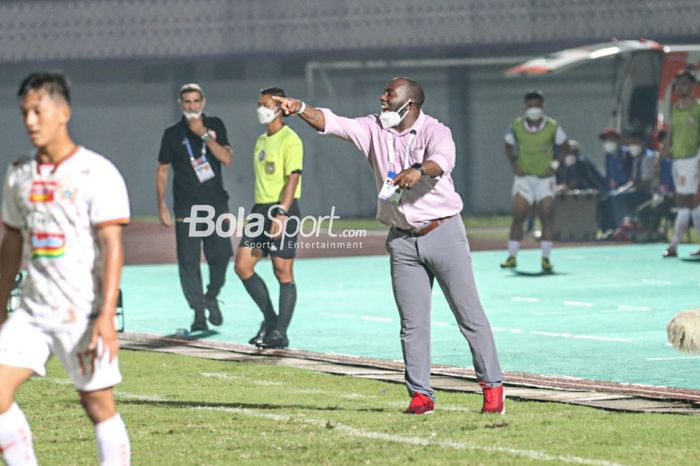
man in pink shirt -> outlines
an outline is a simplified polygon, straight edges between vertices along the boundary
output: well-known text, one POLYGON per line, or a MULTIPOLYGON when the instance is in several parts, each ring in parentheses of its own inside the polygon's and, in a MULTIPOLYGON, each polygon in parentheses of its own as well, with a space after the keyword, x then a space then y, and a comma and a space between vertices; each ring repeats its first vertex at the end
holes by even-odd
POLYGON ((424 91, 420 84, 408 78, 395 78, 389 82, 380 98, 382 113, 356 118, 339 117, 328 109, 314 108, 299 100, 275 96, 285 115, 298 115, 311 126, 324 134, 334 135, 353 143, 366 158, 372 169, 379 194, 377 218, 391 228, 387 241, 387 248, 390 253, 393 292, 401 318, 401 339, 405 365, 405 377, 411 400, 406 414, 425 414, 433 411, 435 396, 430 383, 431 360, 430 317, 432 286, 436 277, 472 352, 473 364, 484 394, 483 412, 503 413, 505 409, 501 370, 489 322, 480 303, 474 279, 468 242, 460 215, 463 205, 450 176, 455 164, 456 150, 450 130, 436 119, 423 113, 424 91))

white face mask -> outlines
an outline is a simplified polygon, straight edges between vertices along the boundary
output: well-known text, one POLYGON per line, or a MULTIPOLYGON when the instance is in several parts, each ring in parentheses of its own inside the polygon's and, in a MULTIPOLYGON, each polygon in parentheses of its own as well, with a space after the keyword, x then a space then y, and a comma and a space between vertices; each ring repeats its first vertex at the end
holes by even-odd
POLYGON ((632 144, 634 145, 629 145, 628 148, 630 154, 635 157, 639 156, 642 152, 642 146, 637 144, 632 144))
POLYGON ((577 159, 576 155, 572 154, 569 154, 565 156, 564 161, 564 165, 568 167, 572 166, 576 163, 577 159))
POLYGON ((617 150, 618 146, 617 142, 611 141, 606 141, 604 142, 603 143, 603 149, 605 153, 613 153, 617 150))
POLYGON ((542 118, 543 114, 543 109, 538 107, 530 107, 525 110, 525 112, 526 118, 531 121, 536 121, 542 118))
POLYGON ((202 111, 196 112, 187 112, 183 111, 183 116, 184 114, 185 118, 189 120, 194 119, 198 119, 201 117, 202 113, 202 111))
POLYGON ((278 112, 273 109, 267 107, 260 105, 262 106, 257 107, 256 111, 258 119, 260 124, 266 125, 272 122, 279 114, 278 112))
POLYGON ((389 110, 381 112, 379 116, 380 122, 383 128, 386 129, 392 128, 400 124, 407 114, 409 110, 406 110, 401 116, 400 113, 411 101, 409 100, 404 104, 396 111, 389 110))

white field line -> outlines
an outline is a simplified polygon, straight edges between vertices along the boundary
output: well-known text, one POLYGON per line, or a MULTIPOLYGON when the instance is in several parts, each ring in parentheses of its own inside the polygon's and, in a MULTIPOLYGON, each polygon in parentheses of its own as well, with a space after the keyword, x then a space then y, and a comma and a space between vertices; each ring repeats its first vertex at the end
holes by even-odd
POLYGON ((590 340, 608 342, 612 342, 631 343, 632 339, 623 338, 603 337, 599 336, 581 335, 574 334, 568 333, 548 332, 536 331, 532 331, 528 333, 532 335, 542 336, 557 337, 577 339, 590 340))
POLYGON ((244 415, 252 417, 286 422, 293 421, 325 429, 330 429, 349 436, 395 443, 462 450, 471 450, 501 453, 543 461, 550 461, 559 463, 589 465, 594 466, 622 466, 621 464, 608 461, 568 455, 552 455, 541 451, 502 447, 492 447, 475 445, 464 442, 447 440, 441 440, 391 434, 360 429, 327 420, 296 417, 266 413, 246 408, 212 407, 193 407, 189 409, 202 410, 221 411, 244 415))
POLYGON ((380 317, 368 316, 353 316, 360 319, 361 320, 379 322, 389 323, 393 322, 393 319, 389 318, 380 317))
POLYGON ((567 306, 582 307, 593 307, 594 303, 587 302, 573 301, 568 300, 563 302, 563 304, 567 306))
MULTIPOLYGON (((327 395, 350 400, 373 398, 375 397, 355 393, 341 394, 334 393, 318 389, 313 388, 311 389, 294 389, 286 390, 290 393, 305 395, 327 395)), ((252 379, 241 376, 233 376, 229 374, 221 372, 200 372, 199 375, 206 378, 214 378, 222 380, 243 380, 254 385, 281 385, 281 382, 273 382, 256 379, 252 379)))
POLYGON ((284 383, 275 381, 259 380, 254 380, 250 382, 255 385, 264 386, 279 386, 284 385, 282 384, 284 383))
POLYGON ((244 379, 248 380, 247 378, 240 376, 232 375, 228 373, 222 372, 200 372, 199 375, 205 377, 210 378, 214 378, 224 380, 240 380, 244 379))
POLYGON ((605 342, 632 343, 632 340, 627 338, 605 337, 601 336, 581 335, 564 332, 529 331, 527 332, 521 329, 512 329, 497 327, 492 327, 493 332, 502 332, 518 334, 527 334, 536 336, 555 337, 575 339, 600 341, 605 342))
POLYGON ((652 308, 647 306, 641 306, 625 305, 623 304, 618 306, 619 311, 634 312, 648 312, 652 310, 652 308))
POLYGON ((125 400, 146 401, 153 402, 167 402, 171 400, 161 397, 157 395, 148 395, 128 393, 128 392, 115 391, 114 393, 118 400, 125 400))
POLYGON ((668 361, 685 360, 700 359, 700 356, 680 356, 676 357, 658 357, 646 358, 646 361, 668 361))
POLYGON ((391 318, 371 316, 350 314, 336 313, 321 313, 321 315, 329 317, 340 318, 353 319, 369 321, 381 322, 386 323, 390 323, 395 320, 391 318))
POLYGON ((492 327, 492 331, 497 332, 503 332, 519 334, 525 334, 524 330, 520 329, 512 329, 497 327, 492 327))
MULTIPOLYGON (((648 306, 641 306, 621 304, 617 306, 617 311, 622 312, 648 312, 652 311, 652 308, 648 306)), ((532 315, 540 317, 543 316, 568 316, 572 315, 568 312, 533 312, 532 315)), ((595 305, 591 303, 578 303, 574 304, 567 304, 573 307, 577 306, 586 307, 592 307, 595 305)))
POLYGON ((671 285, 672 283, 673 282, 667 280, 653 279, 644 279, 640 281, 643 283, 641 284, 648 285, 671 285))
MULTIPOLYGON (((429 446, 459 450, 471 450, 501 453, 538 460, 570 464, 577 464, 595 466, 625 466, 620 463, 569 455, 552 455, 541 451, 520 449, 504 447, 492 447, 475 445, 464 442, 445 440, 433 440, 420 437, 415 437, 369 431, 326 420, 307 418, 303 418, 267 413, 245 408, 193 406, 188 409, 229 412, 254 417, 277 421, 295 421, 325 429, 331 427, 336 431, 350 436, 375 440, 419 446, 429 446)), ((117 391, 115 394, 118 398, 145 401, 163 402, 172 401, 157 395, 148 395, 117 391)), ((60 385, 72 383, 69 379, 44 379, 60 385)), ((447 411, 461 411, 462 407, 441 407, 447 411)))
POLYGON ((511 298, 511 300, 515 302, 540 302, 540 300, 539 298, 527 297, 523 297, 516 296, 511 298))

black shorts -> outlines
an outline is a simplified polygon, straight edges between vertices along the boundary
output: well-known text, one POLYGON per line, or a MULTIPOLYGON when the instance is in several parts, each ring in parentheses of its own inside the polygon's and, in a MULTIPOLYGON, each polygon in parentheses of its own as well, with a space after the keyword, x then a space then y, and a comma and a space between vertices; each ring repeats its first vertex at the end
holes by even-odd
POLYGON ((262 231, 259 227, 253 227, 253 223, 260 225, 259 220, 250 219, 243 231, 243 235, 240 242, 239 247, 246 247, 261 250, 263 257, 269 256, 287 258, 294 258, 296 250, 296 240, 299 230, 299 224, 301 217, 297 199, 295 199, 289 209, 284 236, 272 239, 267 234, 270 230, 274 213, 270 211, 279 204, 255 204, 253 207, 249 216, 255 214, 262 215, 264 219, 264 228, 262 231))

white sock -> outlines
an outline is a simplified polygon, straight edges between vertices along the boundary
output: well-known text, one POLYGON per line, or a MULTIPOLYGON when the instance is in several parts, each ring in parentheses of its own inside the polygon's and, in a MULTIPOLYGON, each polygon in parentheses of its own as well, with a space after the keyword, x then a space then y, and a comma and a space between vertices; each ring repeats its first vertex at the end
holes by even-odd
POLYGON ((130 443, 124 422, 118 413, 111 418, 101 422, 94 426, 100 461, 100 466, 129 466, 131 453, 130 448, 130 443))
POLYGON ((542 257, 545 258, 549 258, 551 254, 551 252, 553 248, 553 242, 551 241, 542 240, 540 242, 542 253, 542 257))
POLYGON ((688 228, 689 227, 691 212, 689 208, 679 208, 677 212, 674 228, 674 233, 670 247, 677 247, 680 242, 681 238, 688 228))
POLYGON ((9 410, 0 416, 0 450, 7 466, 33 466, 38 464, 33 448, 31 430, 24 414, 16 403, 13 403, 9 410))
POLYGON ((521 242, 516 240, 509 240, 508 243, 508 253, 510 257, 515 257, 517 254, 519 250, 521 242))
POLYGON ((694 226, 699 236, 700 234, 700 205, 699 205, 692 209, 691 214, 693 221, 694 226))

